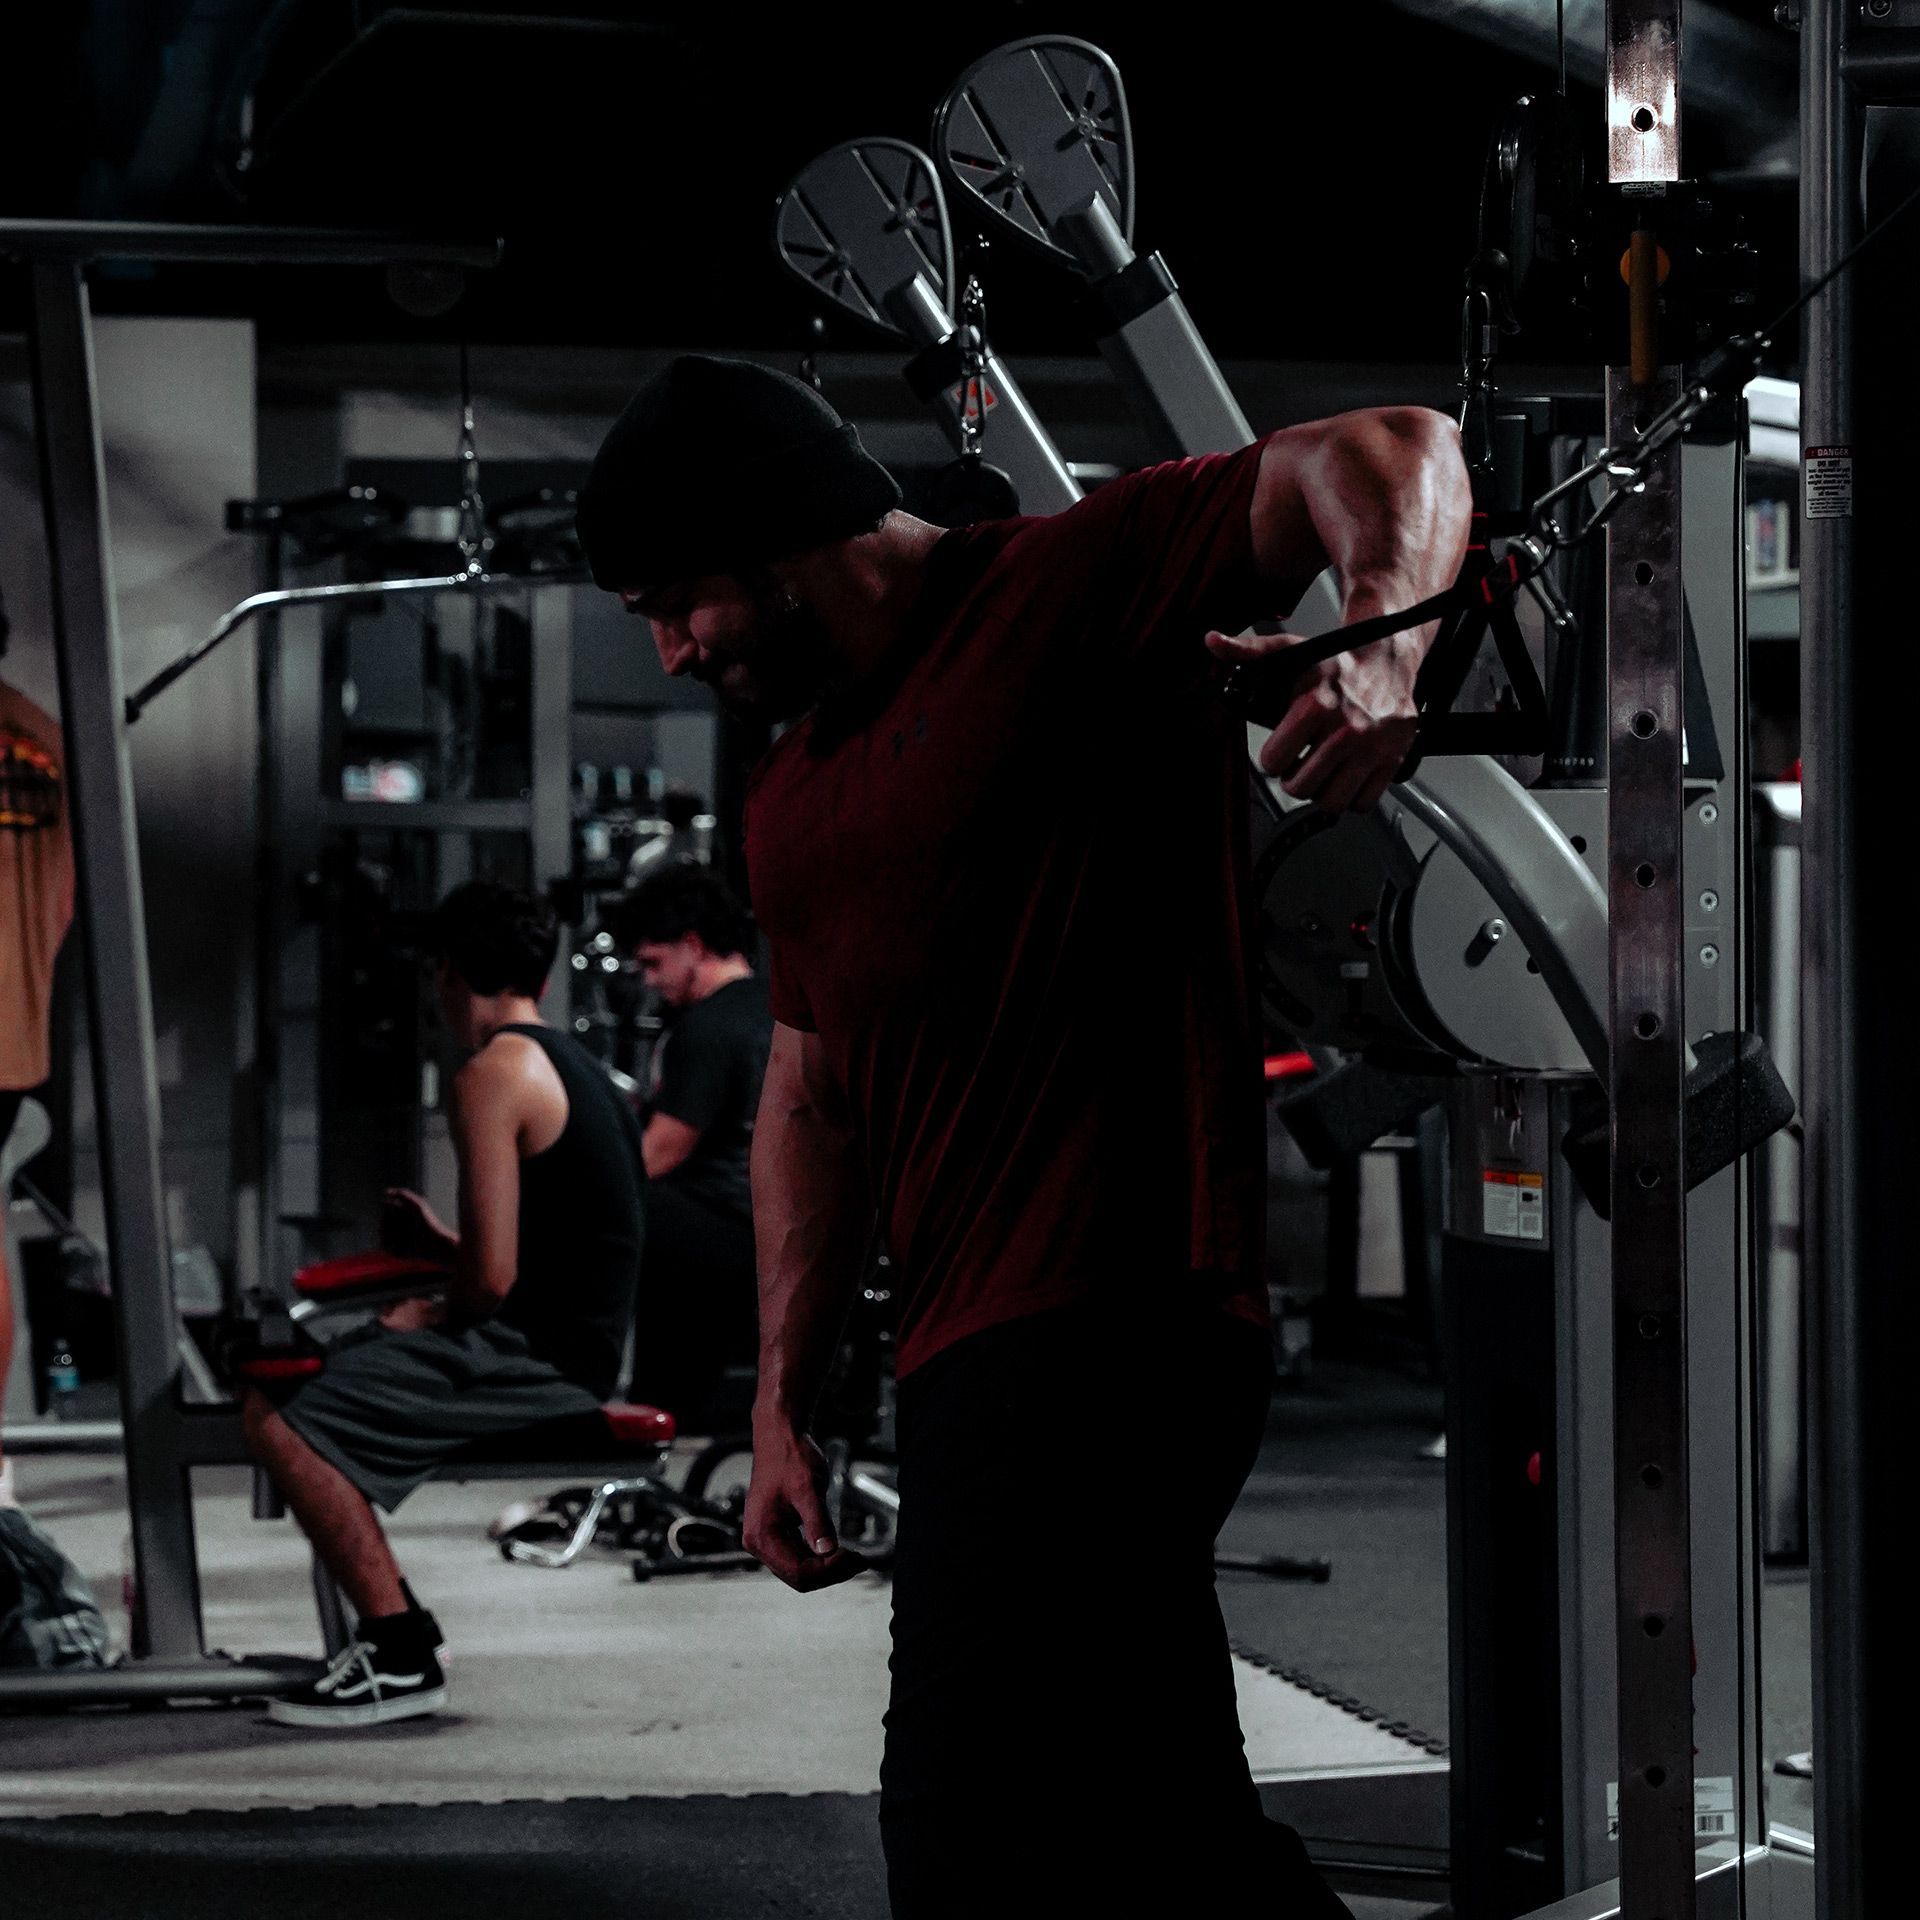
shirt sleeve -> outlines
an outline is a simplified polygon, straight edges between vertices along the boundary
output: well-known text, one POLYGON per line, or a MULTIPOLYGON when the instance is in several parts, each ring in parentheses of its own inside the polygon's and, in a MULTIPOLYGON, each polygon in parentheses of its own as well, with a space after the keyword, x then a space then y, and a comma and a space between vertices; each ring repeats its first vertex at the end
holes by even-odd
POLYGON ((1055 583, 1063 616, 1056 629, 1085 665, 1137 661, 1147 664, 1182 665, 1200 661, 1203 638, 1210 629, 1236 634, 1258 619, 1287 611, 1288 592, 1262 580, 1253 553, 1250 515, 1265 440, 1231 454, 1201 456, 1164 464, 1116 480, 1064 513, 1029 523, 1027 565, 1055 583))
POLYGON ((727 1050, 722 1038, 697 1019, 682 1022, 666 1038, 661 1051, 660 1079, 652 1103, 652 1111, 675 1118, 702 1135, 724 1117, 732 1078, 727 1050))
POLYGON ((769 1005, 773 1020, 782 1025, 804 1032, 813 1033, 818 1031, 817 1023, 804 990, 791 966, 784 960, 780 941, 769 937, 767 945, 767 978, 769 1005))

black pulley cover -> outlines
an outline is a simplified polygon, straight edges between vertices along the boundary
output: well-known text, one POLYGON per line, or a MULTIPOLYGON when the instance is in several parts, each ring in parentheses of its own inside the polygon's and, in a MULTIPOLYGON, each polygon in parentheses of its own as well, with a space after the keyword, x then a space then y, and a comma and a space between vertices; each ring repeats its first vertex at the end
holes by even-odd
MULTIPOLYGON (((1686 1186, 1691 1190, 1768 1139, 1794 1117, 1795 1104, 1762 1039, 1750 1033, 1722 1033, 1704 1037, 1695 1047, 1696 1064, 1684 1083, 1686 1186)), ((1561 1153, 1599 1217, 1610 1218, 1610 1132, 1607 1100, 1596 1086, 1577 1105, 1561 1153)))
POLYGON ((1563 331, 1586 303, 1583 294, 1589 256, 1585 145, 1566 102, 1555 94, 1529 94, 1518 99, 1505 115, 1490 145, 1483 177, 1478 235, 1481 259, 1497 256, 1508 310, 1499 316, 1505 329, 1563 331))
POLYGON ((1017 492, 1009 475, 977 454, 963 455, 937 475, 928 494, 927 517, 936 524, 950 528, 1018 515, 1020 508, 1017 492))

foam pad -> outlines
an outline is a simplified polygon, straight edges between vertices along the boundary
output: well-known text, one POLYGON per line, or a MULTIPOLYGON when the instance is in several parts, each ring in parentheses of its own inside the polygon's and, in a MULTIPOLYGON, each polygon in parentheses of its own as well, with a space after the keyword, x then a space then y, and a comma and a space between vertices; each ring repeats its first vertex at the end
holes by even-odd
POLYGON ((362 1290, 385 1293, 415 1282, 423 1292, 446 1286, 451 1274, 445 1262, 400 1257, 380 1250, 370 1250, 314 1262, 296 1271, 292 1279, 295 1292, 306 1298, 344 1298, 362 1290))
MULTIPOLYGON (((1762 1039, 1748 1032, 1709 1035, 1695 1046, 1696 1063, 1685 1084, 1685 1157, 1687 1186, 1690 1191, 1768 1139, 1795 1116, 1795 1104, 1762 1039)), ((1610 1112, 1605 1095, 1595 1086, 1579 1096, 1561 1153, 1599 1218, 1610 1219, 1610 1112)))
POLYGON ((1445 1096, 1452 1081, 1446 1076, 1388 1070, 1356 1059, 1317 1076, 1298 1091, 1275 1103, 1276 1112, 1312 1166, 1324 1170, 1365 1150, 1383 1135, 1404 1130, 1445 1096))

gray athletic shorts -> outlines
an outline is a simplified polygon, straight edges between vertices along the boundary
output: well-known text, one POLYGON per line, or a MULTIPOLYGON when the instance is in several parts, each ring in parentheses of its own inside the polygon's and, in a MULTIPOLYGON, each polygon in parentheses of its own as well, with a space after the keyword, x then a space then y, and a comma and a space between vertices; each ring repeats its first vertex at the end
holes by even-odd
POLYGON ((377 1506, 389 1512, 448 1459, 470 1446, 562 1416, 595 1411, 601 1402, 530 1352, 518 1330, 487 1322, 456 1334, 436 1329, 397 1334, 376 1328, 333 1345, 324 1371, 279 1404, 288 1423, 377 1506))

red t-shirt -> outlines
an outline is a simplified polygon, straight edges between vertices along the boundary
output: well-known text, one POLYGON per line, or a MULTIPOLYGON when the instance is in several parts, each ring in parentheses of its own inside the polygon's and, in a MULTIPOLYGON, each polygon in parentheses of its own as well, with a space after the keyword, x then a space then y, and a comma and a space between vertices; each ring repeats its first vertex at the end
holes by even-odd
POLYGON ((752 900, 770 946, 770 1000, 777 1021, 817 1034, 848 1093, 901 1294, 898 1372, 988 1326, 1094 1296, 1122 1313, 1204 1298, 1264 1324, 1265 1121, 1247 895, 1247 759, 1244 724, 1224 706, 1202 637, 1281 610, 1253 566, 1249 516, 1260 445, 1241 452, 1176 462, 1117 481, 1059 516, 988 523, 940 539, 903 639, 879 670, 786 733, 756 769, 745 808, 752 900))

